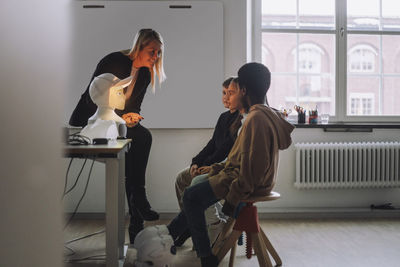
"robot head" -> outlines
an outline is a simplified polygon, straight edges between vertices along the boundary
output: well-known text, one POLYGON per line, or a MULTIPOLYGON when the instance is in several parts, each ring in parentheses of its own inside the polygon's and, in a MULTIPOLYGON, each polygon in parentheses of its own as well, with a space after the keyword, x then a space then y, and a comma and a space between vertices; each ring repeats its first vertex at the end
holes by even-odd
POLYGON ((175 253, 172 237, 169 235, 160 235, 162 236, 157 236, 146 240, 137 250, 137 259, 135 262, 135 267, 171 267, 175 253))
POLYGON ((99 107, 109 107, 114 109, 118 109, 122 110, 125 106, 125 96, 123 90, 123 88, 129 85, 132 81, 132 76, 122 80, 110 73, 104 73, 94 78, 90 85, 89 89, 89 93, 91 98, 95 104, 99 107))
POLYGON ((159 237, 163 235, 169 235, 169 231, 166 225, 154 225, 156 226, 151 226, 147 227, 140 232, 139 232, 135 238, 133 246, 135 249, 139 249, 142 245, 145 242, 149 239, 156 237, 159 237))

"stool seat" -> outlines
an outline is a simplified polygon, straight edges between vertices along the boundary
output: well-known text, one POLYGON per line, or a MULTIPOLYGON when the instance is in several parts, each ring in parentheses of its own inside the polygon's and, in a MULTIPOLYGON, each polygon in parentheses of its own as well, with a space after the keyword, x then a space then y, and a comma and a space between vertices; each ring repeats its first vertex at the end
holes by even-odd
POLYGON ((254 203, 257 202, 270 201, 275 200, 280 198, 280 194, 276 192, 271 191, 269 195, 265 196, 256 196, 250 197, 244 200, 241 200, 241 202, 246 202, 246 203, 250 202, 254 203))
POLYGON ((240 202, 246 202, 246 206, 242 207, 236 219, 230 218, 229 219, 213 246, 212 251, 217 257, 220 262, 230 250, 231 252, 229 264, 229 267, 233 267, 238 240, 244 231, 247 237, 246 252, 247 258, 251 258, 253 247, 260 266, 263 267, 273 267, 270 256, 274 259, 276 266, 282 266, 282 261, 278 254, 261 227, 259 225, 257 207, 252 204, 256 202, 269 201, 275 200, 280 198, 280 194, 276 192, 270 192, 270 194, 266 196, 253 196, 240 202))

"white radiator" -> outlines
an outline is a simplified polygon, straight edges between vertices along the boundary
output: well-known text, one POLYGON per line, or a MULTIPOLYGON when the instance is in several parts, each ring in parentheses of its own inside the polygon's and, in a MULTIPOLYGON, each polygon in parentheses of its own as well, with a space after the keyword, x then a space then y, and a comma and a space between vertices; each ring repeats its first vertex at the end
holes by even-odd
POLYGON ((295 145, 296 151, 296 176, 295 187, 303 189, 320 188, 352 188, 375 187, 400 187, 400 142, 375 142, 373 143, 299 143, 295 145))

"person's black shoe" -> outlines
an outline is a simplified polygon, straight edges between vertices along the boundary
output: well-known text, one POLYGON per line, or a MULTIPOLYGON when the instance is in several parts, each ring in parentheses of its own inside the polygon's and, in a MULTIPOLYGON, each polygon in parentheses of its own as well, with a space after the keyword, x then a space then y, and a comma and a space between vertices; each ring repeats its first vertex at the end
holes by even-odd
POLYGON ((187 239, 191 237, 191 234, 189 229, 188 229, 183 233, 174 241, 174 245, 177 247, 181 247, 185 242, 187 239))
POLYGON ((155 211, 150 208, 152 207, 142 208, 137 207, 138 212, 143 219, 143 220, 148 221, 154 221, 159 220, 159 214, 155 211))
POLYGON ((139 214, 138 210, 134 207, 130 205, 130 209, 129 211, 130 215, 130 219, 128 231, 129 234, 130 244, 133 244, 136 236, 138 233, 144 229, 144 222, 143 220, 139 214))
POLYGON ((128 229, 130 244, 134 244, 134 241, 137 234, 144 229, 143 225, 138 225, 130 224, 128 229))
POLYGON ((146 193, 144 187, 139 187, 135 188, 131 195, 129 200, 131 206, 135 207, 138 213, 143 219, 143 220, 150 221, 155 221, 159 219, 159 214, 151 208, 150 204, 147 199, 146 193))
POLYGON ((205 257, 201 257, 201 266, 204 267, 217 267, 219 263, 218 260, 217 256, 216 256, 212 254, 209 256, 205 257))

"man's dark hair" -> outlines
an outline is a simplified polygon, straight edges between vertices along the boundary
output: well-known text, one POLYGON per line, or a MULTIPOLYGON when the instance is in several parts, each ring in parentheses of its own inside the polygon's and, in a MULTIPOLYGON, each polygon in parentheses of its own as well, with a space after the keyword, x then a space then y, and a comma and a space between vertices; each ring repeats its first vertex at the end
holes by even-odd
POLYGON ((223 87, 227 89, 229 86, 231 82, 234 78, 235 77, 230 77, 226 79, 222 84, 223 87))
POLYGON ((244 65, 239 69, 238 74, 238 82, 241 89, 246 88, 246 95, 250 101, 249 105, 269 103, 266 100, 266 95, 268 90, 270 86, 271 77, 271 73, 267 67, 260 63, 252 62, 253 63, 248 63, 244 65))

